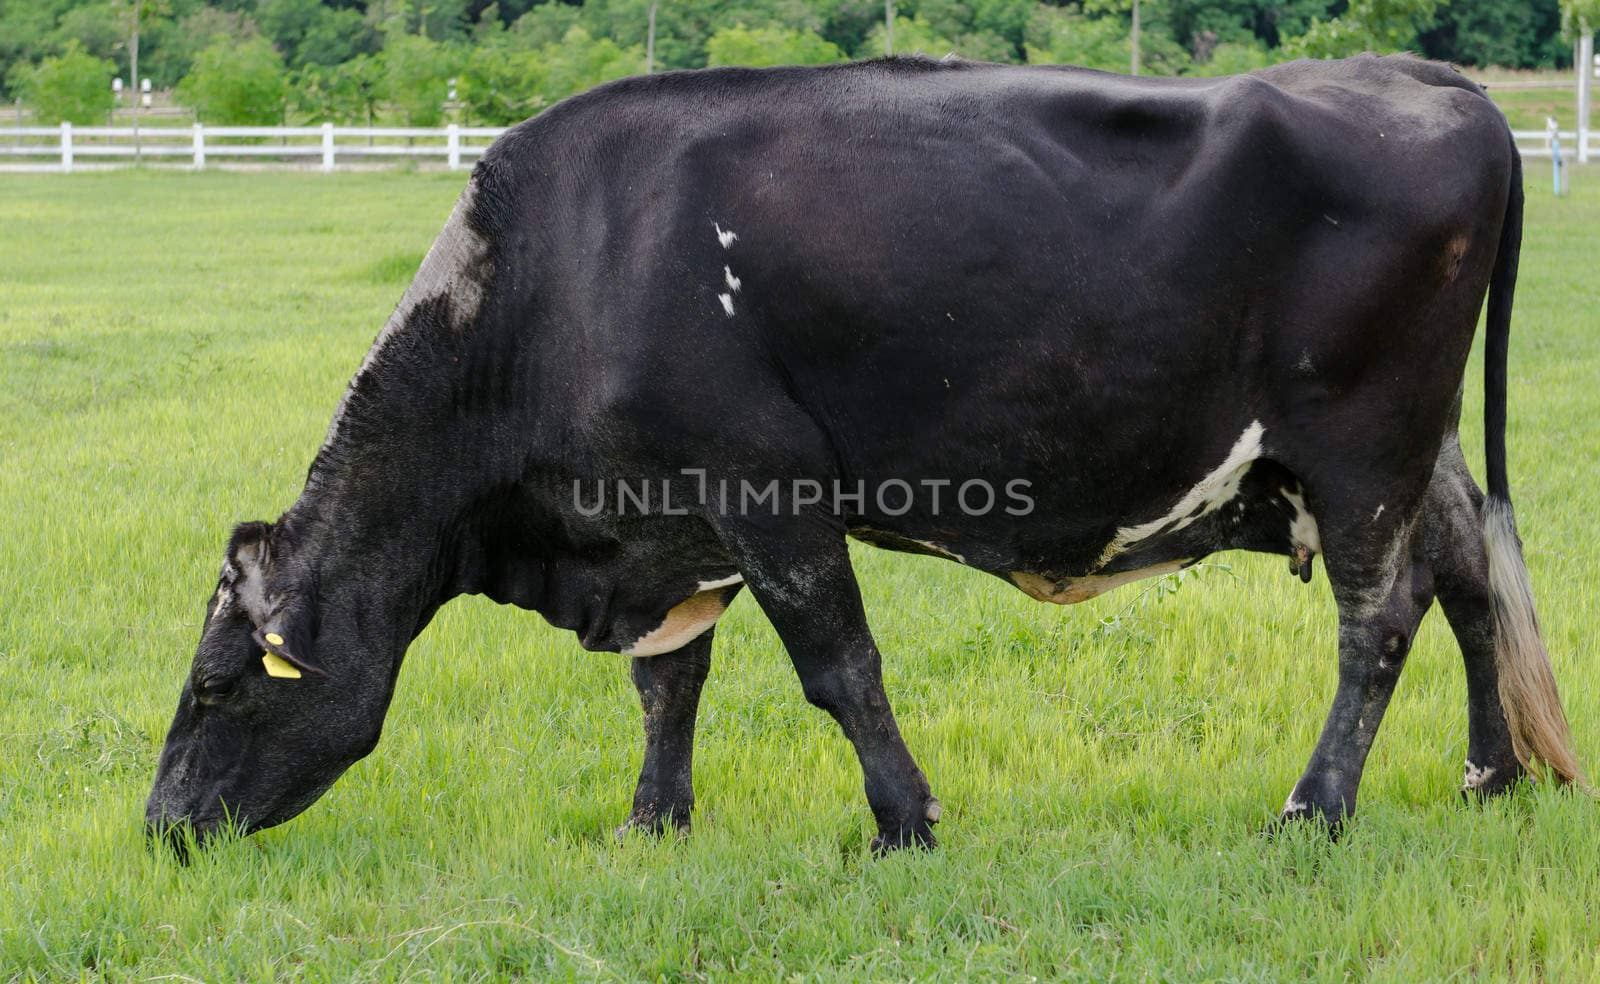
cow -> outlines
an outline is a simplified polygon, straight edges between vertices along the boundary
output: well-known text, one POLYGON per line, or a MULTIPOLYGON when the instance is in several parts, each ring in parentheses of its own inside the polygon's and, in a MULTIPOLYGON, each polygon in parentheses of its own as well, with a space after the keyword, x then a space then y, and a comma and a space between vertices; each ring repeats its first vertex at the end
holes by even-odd
POLYGON ((249 833, 294 818, 376 745, 407 647, 448 599, 470 592, 536 612, 593 651, 627 654, 643 710, 644 760, 625 830, 670 831, 690 824, 694 725, 718 617, 746 586, 778 633, 808 701, 836 719, 858 756, 879 852, 932 844, 941 806, 898 731, 847 549, 847 537, 952 560, 1049 602, 1067 603, 1234 548, 1278 554, 1306 581, 1318 554, 1337 605, 1338 686, 1321 737, 1279 816, 1339 829, 1353 814, 1364 763, 1423 615, 1438 600, 1465 657, 1469 725, 1463 793, 1489 797, 1530 775, 1583 783, 1537 621, 1511 505, 1506 462, 1507 348, 1524 210, 1520 161, 1504 118, 1479 88, 1448 67, 1408 57, 1363 56, 1208 79, 1133 78, 1073 68, 893 59, 826 67, 689 71, 620 80, 568 99, 507 132, 482 156, 433 246, 344 393, 298 498, 278 520, 234 529, 147 803, 151 833, 205 839, 227 820, 249 833), (1471 477, 1457 436, 1466 364, 1486 296, 1487 498, 1471 477))

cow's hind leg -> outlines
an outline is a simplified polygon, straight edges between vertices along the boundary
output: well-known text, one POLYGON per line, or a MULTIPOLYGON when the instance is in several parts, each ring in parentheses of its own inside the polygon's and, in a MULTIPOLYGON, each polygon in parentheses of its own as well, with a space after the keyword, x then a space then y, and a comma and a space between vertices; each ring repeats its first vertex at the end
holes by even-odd
POLYGON ((724 542, 789 653, 808 701, 832 715, 856 750, 864 776, 865 792, 879 831, 871 844, 875 853, 914 845, 930 847, 935 843, 931 827, 939 818, 940 806, 902 739, 883 686, 880 653, 869 630, 841 526, 830 517, 802 515, 767 520, 727 519, 722 531, 724 542))
POLYGON ((1345 819, 1354 814, 1358 788, 1365 762, 1407 656, 1416 628, 1434 598, 1431 573, 1407 523, 1396 523, 1377 530, 1375 521, 1363 524, 1349 523, 1324 536, 1328 572, 1338 607, 1338 687, 1324 728, 1307 768, 1285 803, 1281 820, 1316 819, 1327 823, 1335 835, 1345 819))
POLYGON ((634 828, 658 834, 670 828, 688 829, 694 800, 692 777, 692 758, 697 709, 703 684, 708 674, 714 630, 709 630, 676 651, 632 660, 631 673, 640 697, 646 741, 644 759, 636 789, 632 811, 619 834, 634 828))
POLYGON ((1483 496, 1470 475, 1457 442, 1451 439, 1443 446, 1429 491, 1419 535, 1435 578, 1438 599, 1463 653, 1468 697, 1468 745, 1462 791, 1467 796, 1488 796, 1510 789, 1525 772, 1516 755, 1499 693, 1495 632, 1482 519, 1483 496))

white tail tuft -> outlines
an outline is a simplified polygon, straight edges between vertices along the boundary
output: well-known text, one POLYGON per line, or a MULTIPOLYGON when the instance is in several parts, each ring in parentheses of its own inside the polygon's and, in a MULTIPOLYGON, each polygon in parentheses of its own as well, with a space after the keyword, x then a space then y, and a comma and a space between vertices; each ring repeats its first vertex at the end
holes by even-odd
POLYGON ((1518 760, 1531 771, 1536 760, 1551 771, 1559 781, 1588 787, 1571 747, 1571 736, 1539 627, 1530 584, 1509 500, 1491 495, 1484 504, 1484 529, 1488 563, 1490 601, 1496 636, 1495 649, 1499 693, 1518 760))

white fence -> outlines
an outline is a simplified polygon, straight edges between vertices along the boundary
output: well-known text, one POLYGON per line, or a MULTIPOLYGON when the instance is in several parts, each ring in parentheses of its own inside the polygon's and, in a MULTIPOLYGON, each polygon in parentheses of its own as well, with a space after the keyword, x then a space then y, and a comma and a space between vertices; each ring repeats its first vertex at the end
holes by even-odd
POLYGON ((77 127, 64 122, 58 127, 21 127, 0 129, 0 169, 19 169, 5 161, 17 161, 22 169, 70 172, 77 168, 126 166, 146 162, 204 169, 211 163, 248 161, 258 166, 319 167, 323 172, 364 161, 403 159, 444 162, 452 171, 477 159, 506 128, 448 126, 443 128, 338 127, 328 123, 317 127, 226 127, 195 124, 189 130, 173 127, 77 127))
POLYGON ((1524 131, 1513 131, 1512 135, 1520 153, 1525 158, 1552 158, 1555 145, 1558 141, 1563 160, 1587 160, 1600 158, 1600 146, 1594 131, 1586 131, 1583 135, 1587 143, 1587 153, 1579 154, 1578 132, 1569 130, 1528 130, 1524 131))
MULTIPOLYGON (((0 170, 28 169, 69 172, 77 168, 117 167, 145 162, 202 169, 215 162, 250 162, 256 166, 301 167, 320 166, 322 171, 381 160, 443 161, 452 171, 477 159, 506 128, 479 127, 407 128, 341 127, 326 123, 318 127, 210 127, 195 123, 190 130, 174 127, 147 127, 137 132, 131 127, 76 127, 64 122, 58 127, 19 127, 0 129, 0 170)), ((1584 132, 1588 153, 1579 153, 1575 131, 1515 130, 1513 136, 1524 158, 1550 158, 1557 140, 1564 158, 1583 160, 1600 155, 1594 132, 1584 132)))

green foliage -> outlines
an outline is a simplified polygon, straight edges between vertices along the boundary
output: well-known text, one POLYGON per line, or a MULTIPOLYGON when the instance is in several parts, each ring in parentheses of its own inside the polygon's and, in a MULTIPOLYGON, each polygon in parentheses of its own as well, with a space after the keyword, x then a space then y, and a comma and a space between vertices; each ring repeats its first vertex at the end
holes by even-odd
POLYGON ((427 127, 438 126, 443 120, 444 106, 448 93, 448 79, 457 71, 457 56, 450 48, 424 35, 404 34, 392 28, 387 34, 381 58, 384 67, 387 98, 400 112, 408 126, 427 127))
POLYGON ((1052 8, 1040 7, 1030 20, 1025 45, 1027 61, 1031 64, 1067 64, 1105 70, 1126 72, 1130 66, 1131 52, 1129 30, 1119 20, 1109 17, 1090 18, 1067 8, 1052 8))
POLYGON ((350 59, 356 55, 376 50, 377 35, 365 22, 360 12, 351 8, 332 8, 316 0, 261 0, 255 15, 262 29, 284 55, 289 65, 297 68, 309 64, 332 66, 350 59))
POLYGON ((1556 0, 1458 0, 1442 7, 1433 26, 1419 37, 1420 48, 1427 56, 1462 64, 1528 68, 1562 63, 1569 55, 1568 46, 1561 37, 1561 10, 1556 0))
POLYGON ((617 78, 643 73, 645 65, 644 47, 637 45, 623 47, 609 38, 595 38, 579 26, 568 31, 559 44, 548 45, 539 50, 544 69, 539 92, 547 105, 570 95, 617 78))
POLYGON ((120 4, 107 1, 75 7, 64 14, 55 32, 56 41, 63 46, 76 44, 93 57, 111 59, 127 44, 130 17, 120 4))
POLYGON ((288 92, 283 60, 264 38, 253 38, 239 43, 223 40, 216 41, 202 51, 178 87, 179 98, 192 107, 200 121, 220 125, 271 125, 281 121, 288 92))
POLYGON ((716 32, 707 42, 707 64, 711 66, 760 66, 825 64, 847 60, 846 54, 836 45, 809 31, 792 30, 772 25, 751 29, 739 24, 716 32))
POLYGON ((1191 66, 1189 74, 1201 76, 1218 76, 1240 74, 1270 65, 1274 61, 1272 54, 1259 44, 1252 42, 1226 42, 1216 45, 1209 53, 1209 58, 1203 62, 1196 62, 1191 66))
POLYGON ((459 78, 458 95, 465 108, 467 122, 473 125, 508 125, 516 123, 536 113, 546 103, 540 90, 544 68, 539 50, 517 43, 515 39, 501 39, 495 42, 479 45, 472 50, 459 78))
POLYGON ((331 122, 345 124, 373 125, 378 108, 386 96, 386 77, 382 63, 372 56, 363 55, 331 67, 311 63, 297 75, 295 87, 295 108, 310 123, 331 122))
MULTIPOLYGON (((163 24, 151 75, 158 85, 172 85, 189 73, 200 53, 214 44, 236 45, 261 36, 256 21, 244 13, 204 5, 174 22, 163 24)), ((151 60, 141 58, 141 72, 151 60)))
POLYGON ((34 109, 37 120, 44 126, 63 121, 79 124, 104 123, 115 102, 110 84, 116 68, 110 61, 87 53, 75 42, 70 42, 62 55, 48 57, 34 67, 23 66, 15 70, 11 85, 34 109))
POLYGON ((1391 52, 1415 46, 1418 33, 1430 25, 1442 0, 1353 0, 1343 14, 1328 20, 1315 20, 1305 33, 1284 43, 1284 53, 1290 57, 1335 58, 1345 57, 1363 52, 1391 52))
MULTIPOLYGON (((910 18, 897 14, 894 20, 893 51, 894 55, 906 55, 919 54, 934 58, 940 58, 952 53, 961 54, 956 43, 938 34, 929 22, 920 17, 910 18)), ((856 58, 869 58, 883 56, 886 51, 886 30, 881 22, 870 30, 861 45, 854 53, 856 58)))

